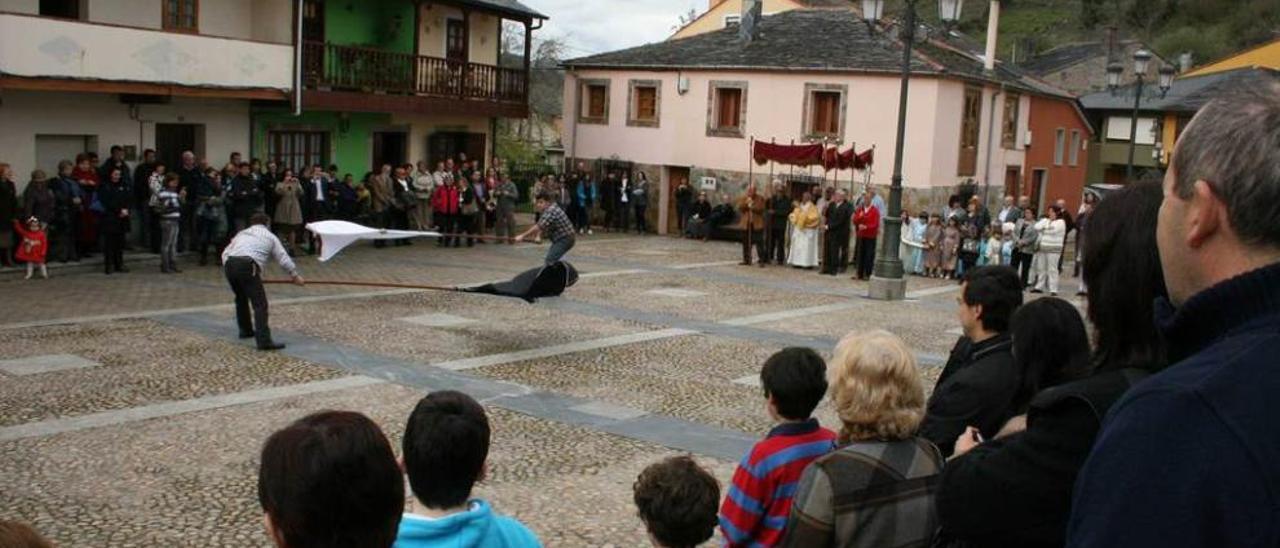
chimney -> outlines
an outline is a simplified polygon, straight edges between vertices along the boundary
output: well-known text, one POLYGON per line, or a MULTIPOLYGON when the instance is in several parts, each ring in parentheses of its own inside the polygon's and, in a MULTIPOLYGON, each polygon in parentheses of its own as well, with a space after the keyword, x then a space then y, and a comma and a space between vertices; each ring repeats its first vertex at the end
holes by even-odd
POLYGON ((992 0, 990 4, 984 61, 984 71, 994 71, 996 51, 998 38, 998 31, 1000 11, 1000 0, 992 0))
POLYGON ((742 10, 739 28, 739 36, 744 43, 748 44, 758 37, 760 21, 762 17, 762 0, 742 0, 742 10))
POLYGON ((1178 63, 1179 61, 1179 72, 1182 73, 1189 71, 1193 66, 1193 57, 1191 52, 1184 52, 1179 55, 1178 63))

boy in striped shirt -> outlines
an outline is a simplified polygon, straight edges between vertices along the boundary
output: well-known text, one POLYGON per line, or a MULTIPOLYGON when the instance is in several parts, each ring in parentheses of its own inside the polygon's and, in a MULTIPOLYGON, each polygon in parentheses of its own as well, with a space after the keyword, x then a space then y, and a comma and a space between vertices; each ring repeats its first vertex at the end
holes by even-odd
POLYGON ((761 379, 768 413, 779 424, 745 456, 736 470, 726 497, 720 509, 719 524, 729 547, 772 546, 780 541, 789 513, 796 486, 804 469, 809 463, 834 449, 836 433, 822 427, 811 415, 827 390, 825 362, 817 353, 807 348, 791 347, 778 352, 767 360, 761 370, 761 379))

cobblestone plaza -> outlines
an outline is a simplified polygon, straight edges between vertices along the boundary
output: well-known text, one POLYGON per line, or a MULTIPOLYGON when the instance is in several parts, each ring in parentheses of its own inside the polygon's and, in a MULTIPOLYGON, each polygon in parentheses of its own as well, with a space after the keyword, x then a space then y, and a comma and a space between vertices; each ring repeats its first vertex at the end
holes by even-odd
MULTIPOLYGON (((568 257, 583 276, 563 297, 528 304, 515 299, 469 294, 322 286, 269 285, 273 331, 288 349, 266 354, 237 339, 229 291, 219 269, 190 266, 182 275, 162 276, 154 259, 138 259, 131 274, 106 276, 89 269, 55 269, 49 281, 24 281, 14 273, 0 275, 0 297, 7 321, 0 332, 0 517, 28 522, 62 546, 267 546, 256 491, 257 454, 268 433, 314 410, 347 409, 365 413, 381 425, 397 448, 409 411, 424 393, 442 388, 463 390, 486 404, 495 430, 488 477, 475 493, 529 525, 548 546, 641 546, 647 541, 631 502, 631 484, 644 465, 674 453, 691 453, 726 484, 739 457, 770 425, 758 387, 758 367, 769 354, 785 346, 810 346, 826 354, 848 330, 887 328, 909 341, 931 386, 955 337, 954 302, 958 285, 912 277, 906 302, 867 301, 865 283, 779 267, 737 267, 738 246, 656 237, 595 236, 583 239, 568 257)), ((306 279, 461 285, 503 279, 539 263, 545 248, 529 245, 443 249, 421 242, 414 246, 378 250, 366 245, 351 247, 329 263, 298 260, 306 279)), ((826 403, 818 411, 824 425, 837 426, 826 403)))

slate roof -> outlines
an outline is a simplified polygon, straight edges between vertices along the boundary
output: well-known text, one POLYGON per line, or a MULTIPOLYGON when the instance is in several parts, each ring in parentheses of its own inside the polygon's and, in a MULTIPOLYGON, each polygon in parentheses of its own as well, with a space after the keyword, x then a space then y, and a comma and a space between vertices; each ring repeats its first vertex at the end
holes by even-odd
MULTIPOLYGON (((1144 97, 1139 106, 1140 111, 1157 112, 1194 112, 1225 90, 1249 83, 1260 81, 1280 81, 1280 71, 1264 68, 1243 68, 1200 76, 1175 79, 1168 93, 1161 97, 1155 81, 1144 85, 1144 97)), ((1132 111, 1136 84, 1116 89, 1115 93, 1104 91, 1086 95, 1079 99, 1086 110, 1119 110, 1132 111)))
MULTIPOLYGON (((744 44, 737 28, 722 29, 709 33, 563 61, 562 65, 568 68, 662 69, 720 69, 899 74, 901 65, 902 43, 882 30, 872 31, 855 11, 793 10, 762 18, 756 39, 744 44)), ((998 63, 995 72, 984 72, 980 56, 972 50, 972 42, 957 33, 948 38, 919 44, 914 48, 911 66, 912 74, 950 76, 1004 84, 1016 89, 1067 98, 1068 94, 1017 69, 998 63)))
POLYGON ((524 5, 518 0, 463 0, 468 3, 519 17, 526 17, 538 19, 550 19, 545 15, 524 5))

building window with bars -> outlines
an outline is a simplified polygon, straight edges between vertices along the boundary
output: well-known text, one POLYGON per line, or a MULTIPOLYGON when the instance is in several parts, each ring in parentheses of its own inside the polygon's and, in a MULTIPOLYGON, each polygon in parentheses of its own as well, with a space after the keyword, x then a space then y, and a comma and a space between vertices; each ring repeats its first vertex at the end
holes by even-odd
POLYGON ((1010 93, 1005 96, 1002 129, 1002 147, 1006 149, 1017 149, 1020 95, 1014 93, 1010 93))
POLYGON ((581 110, 579 116, 579 122, 593 124, 608 124, 609 110, 609 92, 610 86, 608 80, 583 80, 581 87, 581 110))
POLYGON ((268 137, 268 158, 283 168, 292 169, 296 172, 300 172, 303 167, 313 165, 329 165, 329 132, 317 131, 270 131, 268 137))
POLYGON ((747 94, 747 82, 712 81, 709 86, 707 136, 732 137, 742 138, 744 134, 747 94))
POLYGON ((630 80, 629 85, 629 103, 627 125, 642 127, 659 127, 661 80, 630 80))
POLYGON ((164 30, 171 30, 189 32, 198 32, 198 22, 199 0, 163 0, 163 11, 162 18, 164 30))
POLYGON ((959 151, 959 162, 957 176, 976 176, 976 170, 981 126, 979 122, 982 108, 982 90, 978 88, 966 88, 964 98, 964 107, 962 113, 962 120, 959 151))

